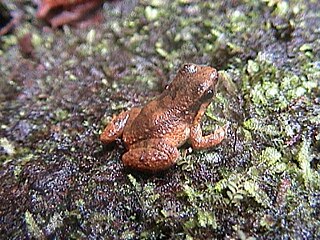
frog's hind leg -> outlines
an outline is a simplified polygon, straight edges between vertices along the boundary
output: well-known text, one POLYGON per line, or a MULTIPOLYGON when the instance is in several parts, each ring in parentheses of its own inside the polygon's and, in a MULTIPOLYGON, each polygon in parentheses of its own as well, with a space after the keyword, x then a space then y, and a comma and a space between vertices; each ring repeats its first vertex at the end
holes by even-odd
POLYGON ((149 139, 144 141, 143 141, 131 146, 130 150, 123 155, 122 159, 124 166, 140 171, 152 173, 162 171, 167 169, 171 167, 176 161, 179 158, 180 154, 177 148, 171 145, 167 142, 162 139, 149 139))
POLYGON ((100 139, 105 145, 114 141, 118 138, 122 136, 125 126, 133 120, 140 113, 141 109, 142 108, 131 108, 133 109, 122 112, 118 115, 114 116, 110 123, 107 125, 100 136, 100 139))

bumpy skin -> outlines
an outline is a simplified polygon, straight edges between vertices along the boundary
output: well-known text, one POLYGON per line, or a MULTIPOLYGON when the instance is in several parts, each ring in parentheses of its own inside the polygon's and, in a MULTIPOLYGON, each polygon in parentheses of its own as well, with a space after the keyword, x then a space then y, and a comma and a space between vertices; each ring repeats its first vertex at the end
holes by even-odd
POLYGON ((82 19, 86 14, 94 9, 99 7, 103 2, 103 0, 40 0, 37 13, 37 17, 46 20, 50 23, 52 27, 57 27, 61 26, 65 24, 72 23, 82 19), (57 10, 61 7, 62 11, 57 10))
POLYGON ((100 138, 103 143, 107 144, 113 141, 117 138, 122 138, 128 151, 121 157, 124 165, 130 168, 146 172, 155 172, 164 170, 172 166, 180 156, 179 152, 177 148, 182 146, 188 139, 193 148, 198 149, 208 148, 218 144, 224 139, 226 128, 224 127, 218 129, 213 133, 206 136, 202 136, 201 124, 201 119, 213 97, 218 77, 216 69, 208 66, 203 66, 192 64, 184 64, 172 82, 159 97, 151 101, 141 108, 135 108, 121 113, 113 119, 101 134, 100 138))

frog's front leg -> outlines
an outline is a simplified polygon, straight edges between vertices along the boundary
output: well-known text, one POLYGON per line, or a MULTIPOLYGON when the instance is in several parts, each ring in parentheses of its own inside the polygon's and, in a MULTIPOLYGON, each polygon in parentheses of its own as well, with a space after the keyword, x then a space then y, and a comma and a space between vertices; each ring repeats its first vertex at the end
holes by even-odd
POLYGON ((206 103, 205 105, 203 105, 196 117, 194 122, 190 129, 190 139, 189 139, 191 144, 194 149, 205 149, 216 145, 220 143, 225 138, 227 129, 227 125, 220 127, 212 133, 208 135, 204 136, 203 135, 201 127, 201 121, 202 117, 205 112, 205 107, 206 109, 207 105, 206 103))
POLYGON ((131 108, 133 109, 122 112, 118 115, 114 116, 110 123, 107 125, 100 136, 100 140, 105 144, 111 143, 112 142, 116 140, 114 139, 121 137, 124 129, 127 124, 134 120, 141 110, 140 108, 131 108))
POLYGON ((161 139, 149 139, 137 143, 131 146, 128 152, 125 153, 122 157, 122 161, 124 166, 140 171, 153 173, 151 172, 158 172, 167 169, 173 165, 176 161, 179 158, 180 154, 177 148, 171 145, 168 141, 161 139))

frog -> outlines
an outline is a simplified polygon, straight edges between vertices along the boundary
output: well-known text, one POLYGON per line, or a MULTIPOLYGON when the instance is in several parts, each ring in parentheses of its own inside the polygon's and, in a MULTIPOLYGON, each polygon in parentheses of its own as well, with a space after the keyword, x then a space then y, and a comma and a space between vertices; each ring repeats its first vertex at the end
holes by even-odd
POLYGON ((39 0, 38 3, 37 18, 46 20, 53 28, 57 28, 63 25, 68 24, 75 24, 89 17, 93 17, 93 12, 103 5, 103 0, 39 0))
POLYGON ((180 157, 180 153, 178 149, 185 144, 190 144, 193 149, 198 150, 210 148, 221 143, 226 136, 227 126, 221 126, 211 133, 203 136, 201 125, 201 121, 208 106, 214 98, 219 75, 217 70, 210 66, 188 63, 181 66, 173 80, 165 88, 161 94, 150 101, 145 106, 139 107, 134 107, 115 116, 112 119, 100 135, 100 139, 103 144, 109 144, 121 138, 126 151, 122 156, 122 160, 124 167, 135 170, 140 172, 153 173, 165 171, 174 165, 180 157))

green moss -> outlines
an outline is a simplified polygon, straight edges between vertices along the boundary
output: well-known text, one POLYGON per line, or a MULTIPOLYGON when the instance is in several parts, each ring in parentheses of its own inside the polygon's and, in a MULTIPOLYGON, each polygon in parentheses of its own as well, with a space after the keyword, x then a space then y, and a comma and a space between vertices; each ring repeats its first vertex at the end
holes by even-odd
POLYGON ((307 44, 304 44, 298 49, 303 52, 308 52, 312 51, 312 46, 311 45, 306 43, 307 44))
POLYGON ((294 73, 278 69, 268 61, 264 59, 260 54, 255 61, 249 60, 247 64, 247 74, 244 78, 243 90, 246 94, 247 99, 253 103, 256 110, 259 115, 263 115, 269 112, 273 112, 283 110, 289 106, 291 102, 316 88, 317 83, 313 79, 309 81, 305 81, 304 77, 295 75, 294 73))
MULTIPOLYGON (((221 180, 215 184, 214 189, 219 192, 227 191, 226 192, 228 199, 225 200, 230 204, 239 205, 242 201, 246 201, 247 197, 252 197, 256 202, 267 208, 270 205, 271 201, 265 192, 262 190, 257 182, 258 176, 254 174, 252 174, 253 172, 249 170, 246 175, 234 174, 230 174, 230 176, 221 180)), ((262 174, 259 171, 258 174, 262 174)))
POLYGON ((298 162, 299 166, 301 170, 301 175, 304 181, 304 183, 306 187, 310 187, 318 189, 320 189, 320 186, 319 181, 320 177, 318 173, 311 169, 310 163, 312 159, 311 151, 310 146, 311 144, 309 140, 305 139, 303 139, 300 148, 296 157, 296 159, 298 162))
POLYGON ((245 129, 252 131, 258 132, 274 137, 274 136, 278 136, 282 133, 278 127, 274 125, 268 124, 264 124, 264 122, 263 121, 256 118, 250 118, 242 123, 245 129))
POLYGON ((157 19, 158 17, 158 11, 157 9, 150 6, 147 6, 145 9, 145 16, 148 21, 153 21, 157 19))
POLYGON ((37 33, 33 33, 32 36, 32 43, 35 48, 37 48, 43 44, 43 40, 41 36, 37 33))
POLYGON ((10 156, 14 155, 16 153, 14 145, 6 138, 0 138, 0 146, 3 150, 4 152, 10 156))
POLYGON ((256 202, 260 204, 264 207, 266 208, 270 208, 271 206, 271 200, 268 196, 265 191, 263 191, 257 182, 252 180, 249 180, 244 182, 243 187, 246 192, 247 195, 253 197, 256 202))
POLYGON ((55 112, 55 120, 58 122, 60 122, 67 119, 69 116, 69 112, 67 110, 61 109, 57 109, 55 112))
POLYGON ((276 5, 276 7, 274 11, 275 14, 278 15, 282 16, 286 16, 287 12, 288 13, 290 9, 289 7, 289 3, 285 1, 278 1, 276 5))
POLYGON ((18 40, 16 36, 12 35, 8 35, 6 36, 2 36, 1 38, 2 46, 0 46, 4 49, 8 49, 11 46, 13 46, 17 44, 18 40))
POLYGON ((198 211, 197 219, 199 227, 210 227, 214 229, 218 228, 217 227, 217 223, 215 217, 216 216, 212 213, 207 211, 198 211))
POLYGON ((45 239, 45 235, 44 234, 40 228, 37 224, 32 214, 27 210, 25 213, 25 220, 27 227, 29 235, 33 238, 38 239, 45 239))
POLYGON ((189 172, 194 170, 195 166, 194 165, 194 159, 192 155, 190 155, 184 156, 186 155, 185 152, 181 155, 185 157, 180 157, 177 162, 177 165, 182 168, 180 169, 184 171, 189 171, 189 172))
POLYGON ((272 226, 273 228, 275 224, 275 220, 269 215, 268 214, 264 215, 260 220, 260 223, 259 223, 261 227, 266 228, 268 230, 272 230, 272 226))
POLYGON ((247 71, 250 76, 253 76, 259 72, 260 68, 258 63, 250 59, 248 61, 247 67, 247 71))
POLYGON ((50 219, 46 227, 46 231, 50 233, 52 233, 56 231, 57 231, 57 229, 62 227, 63 225, 63 214, 61 213, 54 213, 54 214, 50 219))
POLYGON ((91 45, 95 42, 96 36, 96 31, 93 29, 92 29, 87 33, 86 40, 89 45, 91 45))
POLYGON ((182 193, 182 196, 187 196, 188 200, 188 201, 192 206, 192 214, 187 221, 184 222, 183 226, 186 232, 188 232, 192 229, 197 228, 195 227, 216 229, 218 226, 218 224, 216 220, 215 215, 212 211, 213 210, 206 210, 199 205, 198 206, 199 201, 206 201, 210 200, 209 206, 211 204, 212 198, 212 194, 208 192, 212 189, 210 188, 206 191, 198 191, 187 185, 184 185, 184 189, 182 193))
POLYGON ((282 159, 282 154, 276 149, 271 147, 267 147, 267 148, 263 150, 260 156, 262 161, 267 163, 268 166, 271 166, 275 164, 282 159))
POLYGON ((246 20, 248 19, 244 12, 238 11, 240 10, 236 10, 234 11, 230 11, 230 13, 228 17, 230 20, 230 27, 232 32, 241 32, 247 27, 246 20))
POLYGON ((140 192, 142 188, 141 187, 141 186, 134 177, 133 175, 129 174, 128 173, 128 178, 131 184, 132 184, 136 191, 140 192))

